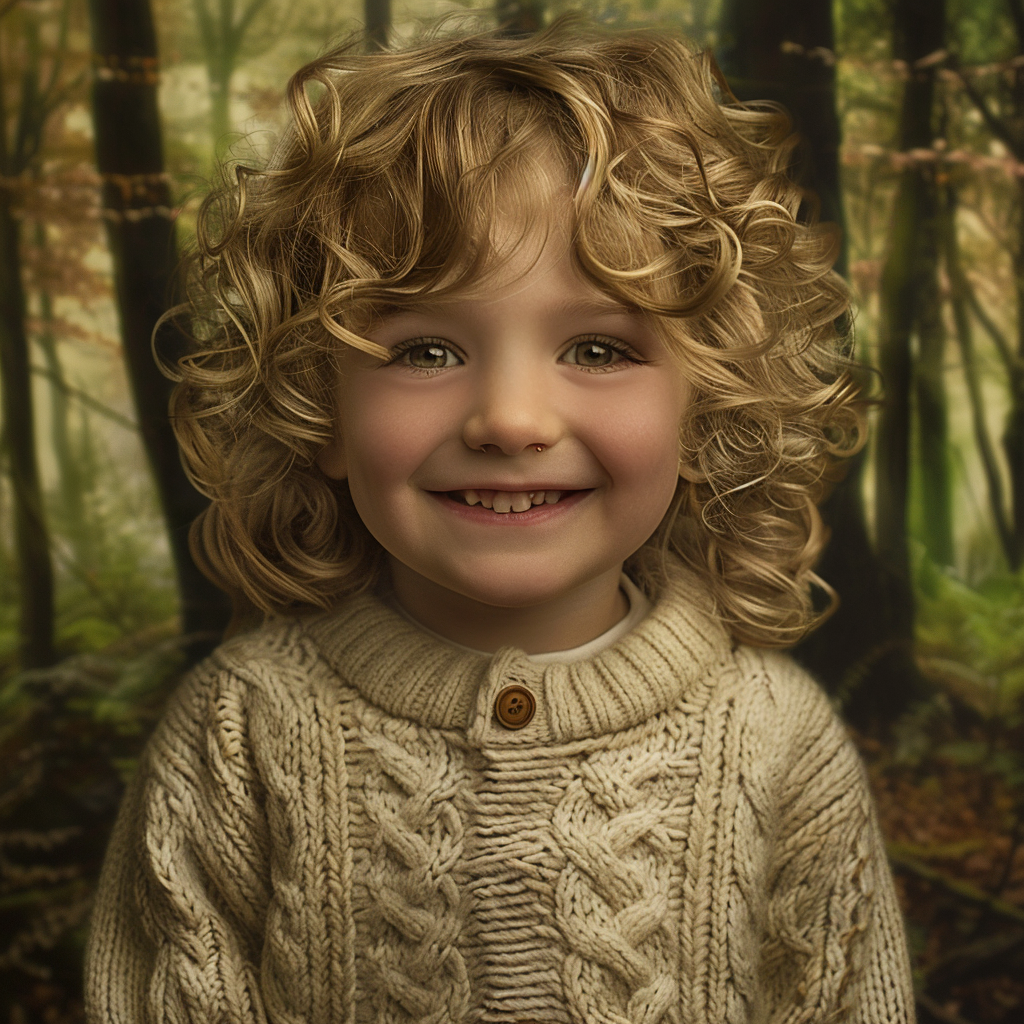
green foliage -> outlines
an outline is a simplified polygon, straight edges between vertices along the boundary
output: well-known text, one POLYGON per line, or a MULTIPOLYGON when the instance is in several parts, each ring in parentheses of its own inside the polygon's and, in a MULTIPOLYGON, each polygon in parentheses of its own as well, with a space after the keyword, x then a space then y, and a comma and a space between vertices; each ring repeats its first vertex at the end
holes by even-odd
POLYGON ((1024 925, 1024 872, 1020 854, 1024 833, 1024 693, 1021 672, 1024 655, 1024 581, 1018 573, 994 572, 968 586, 954 571, 934 565, 919 544, 913 550, 918 606, 916 652, 919 669, 933 685, 932 695, 905 713, 886 742, 861 736, 890 858, 900 888, 920 1008, 946 1008, 957 1022, 1016 1022, 1024 997, 1024 925))
MULTIPOLYGON (((116 459, 100 440, 86 431, 78 432, 78 458, 84 484, 84 537, 72 535, 62 517, 59 490, 50 491, 48 498, 58 582, 57 635, 59 650, 65 654, 97 651, 159 623, 172 622, 176 613, 176 596, 163 523, 148 476, 140 476, 132 463, 116 459)), ((13 599, 0 601, 0 680, 6 665, 9 673, 16 645, 16 603, 13 599)))
POLYGON ((962 62, 971 64, 1003 59, 1014 55, 1016 46, 1006 0, 949 0, 948 16, 951 29, 951 41, 955 43, 962 62))
POLYGON ((883 0, 840 0, 834 6, 834 21, 837 51, 846 55, 884 57, 890 52, 891 38, 891 4, 883 0))
POLYGON ((1001 718, 1014 722, 1024 698, 1024 575, 1005 571, 992 574, 972 587, 930 562, 918 548, 916 569, 918 600, 918 655, 927 673, 985 719, 1001 718))

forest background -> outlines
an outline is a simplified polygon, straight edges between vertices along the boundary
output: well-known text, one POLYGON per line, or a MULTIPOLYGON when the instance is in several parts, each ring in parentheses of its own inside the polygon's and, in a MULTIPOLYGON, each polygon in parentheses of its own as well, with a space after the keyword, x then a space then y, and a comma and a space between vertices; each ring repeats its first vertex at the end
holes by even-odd
MULTIPOLYGON (((802 136, 793 172, 820 197, 821 217, 843 225, 841 268, 857 294, 856 358, 880 372, 870 447, 850 465, 825 507, 833 539, 819 571, 843 597, 840 612, 795 652, 825 684, 865 755, 907 920, 920 1019, 957 1024, 1024 1021, 1024 232, 1024 0, 624 0, 620 3, 500 0, 481 17, 512 32, 532 32, 565 9, 582 9, 607 24, 663 26, 713 49, 737 96, 784 101, 802 136)), ((149 333, 169 301, 176 254, 190 245, 196 210, 220 159, 260 161, 282 122, 281 98, 288 74, 338 36, 367 25, 367 46, 414 37, 424 22, 463 6, 447 0, 0 0, 0 870, 0 1019, 11 1023, 81 1021, 81 958, 92 889, 124 783, 170 689, 188 664, 215 644, 226 617, 226 603, 192 567, 184 540, 201 502, 183 476, 165 418, 168 385, 152 367, 149 333)))

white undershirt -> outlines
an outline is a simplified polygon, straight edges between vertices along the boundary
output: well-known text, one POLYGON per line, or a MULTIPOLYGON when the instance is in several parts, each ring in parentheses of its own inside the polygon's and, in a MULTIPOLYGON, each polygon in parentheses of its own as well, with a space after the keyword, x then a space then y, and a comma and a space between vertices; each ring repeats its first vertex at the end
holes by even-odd
MULTIPOLYGON (((620 579, 620 588, 626 597, 630 608, 622 619, 603 633, 585 644, 566 650, 547 652, 528 656, 529 660, 540 663, 568 662, 586 659, 593 656, 618 641, 642 621, 651 609, 651 602, 623 572, 620 579)), ((489 654, 455 642, 435 632, 413 618, 393 597, 391 604, 403 617, 431 636, 458 649, 478 654, 489 654)))

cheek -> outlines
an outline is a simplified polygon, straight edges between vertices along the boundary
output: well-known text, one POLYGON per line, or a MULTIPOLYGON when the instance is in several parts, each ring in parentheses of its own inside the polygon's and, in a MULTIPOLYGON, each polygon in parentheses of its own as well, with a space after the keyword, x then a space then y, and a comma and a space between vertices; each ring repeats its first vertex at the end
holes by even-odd
POLYGON ((343 407, 342 430, 350 467, 350 484, 361 490, 375 490, 391 482, 404 480, 424 458, 432 441, 431 418, 416 403, 406 400, 392 389, 369 382, 352 391, 343 407))
POLYGON ((679 429, 686 400, 686 390, 673 382, 665 382, 659 387, 646 387, 630 401, 623 403, 615 416, 605 416, 595 423, 596 446, 602 453, 602 461, 617 486, 631 491, 635 500, 644 503, 667 504, 675 490, 679 466, 679 429))

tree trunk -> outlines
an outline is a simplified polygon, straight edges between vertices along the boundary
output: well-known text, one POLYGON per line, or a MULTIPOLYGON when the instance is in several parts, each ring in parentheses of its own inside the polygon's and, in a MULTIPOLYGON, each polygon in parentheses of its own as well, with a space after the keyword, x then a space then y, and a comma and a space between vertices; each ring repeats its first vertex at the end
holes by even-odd
POLYGON ((36 154, 48 111, 39 87, 41 77, 39 31, 37 20, 30 17, 24 27, 28 43, 29 62, 21 77, 12 145, 8 146, 7 98, 4 94, 5 69, 0 67, 0 399, 3 421, 0 432, 7 455, 12 494, 19 607, 19 661, 22 668, 45 667, 55 661, 54 634, 54 585, 49 539, 40 484, 36 449, 29 341, 25 326, 26 301, 22 276, 19 222, 14 217, 12 184, 24 172, 36 154))
MULTIPOLYGON (((797 180, 815 193, 820 201, 822 220, 845 225, 839 175, 840 126, 837 115, 832 4, 827 0, 776 0, 771 4, 761 0, 724 0, 719 60, 735 94, 741 100, 768 99, 783 103, 792 116, 795 130, 801 137, 793 170, 797 180)), ((845 274, 845 244, 836 269, 845 274)))
MULTIPOLYGON (((907 532, 907 517, 910 467, 911 395, 914 379, 910 340, 934 312, 924 308, 934 276, 938 216, 933 166, 918 162, 902 171, 894 201, 893 221, 881 281, 879 327, 879 365, 885 390, 876 435, 875 535, 885 581, 883 597, 888 655, 877 674, 869 701, 872 712, 884 719, 898 713, 926 690, 913 660, 914 604, 907 532)), ((897 0, 894 9, 894 54, 911 68, 903 93, 897 145, 903 151, 930 147, 933 137, 934 67, 918 68, 915 63, 942 47, 945 33, 945 0, 897 0)))
MULTIPOLYGON (((55 660, 53 629, 54 597, 51 559, 37 464, 28 338, 25 329, 25 300, 21 274, 19 229, 12 212, 10 191, 0 186, 0 378, 2 382, 3 434, 7 448, 13 496, 15 539, 20 601, 19 614, 19 660, 22 668, 44 668, 55 660)), ((7 160, 2 159, 0 166, 5 173, 7 160)), ((5 157, 5 143, 0 157, 5 157)))
POLYGON ((511 38, 529 36, 543 28, 545 7, 543 0, 496 0, 495 8, 496 18, 501 34, 511 38))
POLYGON ((143 442, 154 473, 168 528, 181 599, 183 627, 187 633, 203 631, 218 637, 228 620, 228 599, 198 572, 187 549, 188 527, 206 503, 185 477, 167 412, 171 384, 159 373, 151 352, 151 338, 156 322, 168 303, 177 258, 169 186, 164 172, 157 102, 158 65, 152 16, 147 0, 90 0, 89 7, 97 70, 93 96, 97 164, 104 179, 103 197, 125 356, 143 442))
POLYGON ((368 45, 372 49, 378 48, 382 49, 387 47, 391 24, 391 0, 364 0, 364 19, 368 45))
POLYGON ((922 249, 922 280, 918 298, 920 309, 917 325, 918 353, 914 371, 915 418, 917 427, 915 453, 919 477, 918 512, 920 535, 928 556, 939 566, 953 565, 953 532, 949 464, 948 421, 944 363, 946 348, 946 336, 938 277, 938 256, 940 249, 937 220, 936 182, 929 176, 929 215, 918 242, 922 249))
POLYGON ((209 70, 209 87, 211 107, 211 134, 215 150, 232 128, 230 109, 231 94, 230 90, 234 67, 219 67, 209 70))
MULTIPOLYGON (((1017 320, 1017 350, 1009 368, 1010 407, 1003 436, 1003 446, 1008 463, 1012 514, 1011 541, 1009 563, 1013 571, 1019 570, 1024 561, 1024 181, 1017 179, 1017 227, 1018 239, 1014 262, 1017 320)), ((1018 68, 1014 71, 1017 78, 1015 121, 1018 126, 1024 123, 1024 69, 1018 68)), ((1024 37, 1018 40, 1018 50, 1024 54, 1024 37)), ((1024 150, 1023 139, 1020 149, 1024 150)))
MULTIPOLYGON (((768 6, 756 0, 728 0, 723 12, 720 60, 737 96, 742 99, 772 99, 782 103, 790 112, 801 138, 793 171, 797 180, 820 198, 820 219, 845 227, 839 168, 840 129, 836 104, 832 7, 828 0, 785 0, 768 6)), ((869 539, 863 504, 861 478, 865 460, 863 454, 850 461, 845 474, 821 509, 831 536, 817 570, 840 594, 839 609, 824 625, 796 648, 793 654, 822 681, 828 690, 843 700, 846 716, 866 728, 878 717, 873 697, 891 654, 883 599, 884 571, 869 539)), ((844 236, 836 269, 844 274, 847 254, 844 236)))
MULTIPOLYGON (((40 315, 40 329, 36 338, 47 372, 51 409, 51 428, 53 451, 58 467, 61 522, 70 540, 75 559, 82 568, 90 567, 92 558, 86 521, 82 467, 73 450, 69 420, 69 402, 68 391, 53 329, 53 302, 44 280, 39 291, 40 315)), ((45 227, 38 221, 34 233, 36 246, 41 252, 47 244, 45 227)))
POLYGON ((52 327, 52 299, 45 290, 40 293, 41 328, 37 338, 38 346, 42 353, 49 383, 53 452, 57 463, 61 514, 60 519, 71 543, 75 559, 83 569, 89 567, 93 561, 86 517, 84 496, 85 490, 81 464, 75 454, 70 432, 68 391, 52 327))

